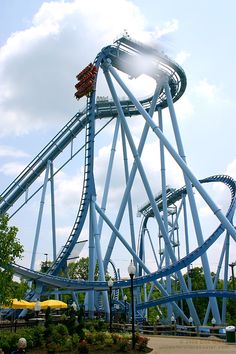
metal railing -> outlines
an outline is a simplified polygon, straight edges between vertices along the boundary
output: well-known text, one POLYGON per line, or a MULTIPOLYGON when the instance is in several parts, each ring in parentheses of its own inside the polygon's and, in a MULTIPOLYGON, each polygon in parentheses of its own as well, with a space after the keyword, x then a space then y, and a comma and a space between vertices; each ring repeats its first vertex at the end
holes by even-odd
MULTIPOLYGON (((221 326, 197 326, 191 325, 193 326, 170 325, 151 325, 135 324, 135 331, 141 333, 148 335, 166 335, 181 336, 204 337, 208 337, 212 336, 217 337, 221 339, 225 339, 226 335, 225 328, 221 326)), ((113 323, 112 326, 113 330, 119 332, 119 331, 126 332, 132 331, 131 324, 117 323, 113 323)))

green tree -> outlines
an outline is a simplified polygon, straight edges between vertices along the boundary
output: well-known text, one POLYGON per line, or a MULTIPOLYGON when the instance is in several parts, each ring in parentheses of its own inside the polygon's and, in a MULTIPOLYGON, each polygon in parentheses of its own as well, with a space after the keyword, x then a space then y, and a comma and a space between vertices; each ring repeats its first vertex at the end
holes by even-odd
POLYGON ((40 272, 45 273, 46 273, 51 266, 52 265, 52 261, 42 261, 40 265, 40 272))
MULTIPOLYGON (((68 276, 72 279, 79 279, 88 280, 89 264, 89 258, 87 257, 82 257, 76 262, 72 262, 68 264, 67 270, 68 276)), ((95 273, 95 280, 97 280, 99 274, 98 263, 96 264, 95 273)))
MULTIPOLYGON (((226 321, 228 324, 232 324, 235 325, 236 313, 236 299, 234 298, 228 298, 227 301, 227 308, 226 317, 226 321)), ((233 280, 232 276, 231 276, 228 281, 228 290, 235 290, 235 280, 233 280)))
POLYGON ((10 265, 15 262, 16 258, 21 258, 23 251, 23 247, 20 243, 16 236, 17 236, 18 229, 14 226, 8 226, 9 218, 7 214, 2 214, 0 217, 0 304, 9 304, 12 298, 22 298, 27 286, 25 282, 17 283, 13 280, 14 271, 10 265))

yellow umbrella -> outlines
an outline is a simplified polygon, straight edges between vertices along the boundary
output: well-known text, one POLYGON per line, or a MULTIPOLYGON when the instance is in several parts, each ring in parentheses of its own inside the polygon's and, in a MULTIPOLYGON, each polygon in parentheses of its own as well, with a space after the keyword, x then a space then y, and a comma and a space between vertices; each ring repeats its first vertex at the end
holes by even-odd
POLYGON ((34 308, 34 304, 29 302, 25 300, 12 299, 11 303, 8 305, 4 305, 1 307, 5 308, 22 309, 32 309, 34 308))
POLYGON ((48 300, 47 300, 40 302, 41 305, 41 309, 47 309, 48 307, 55 308, 66 308, 68 307, 66 303, 58 300, 50 299, 48 300))

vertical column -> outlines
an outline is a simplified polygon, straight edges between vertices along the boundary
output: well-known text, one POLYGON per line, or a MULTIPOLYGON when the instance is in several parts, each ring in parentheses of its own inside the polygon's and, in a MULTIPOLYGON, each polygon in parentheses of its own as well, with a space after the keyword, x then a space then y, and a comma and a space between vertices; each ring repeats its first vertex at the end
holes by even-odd
MULTIPOLYGON (((164 84, 165 91, 169 110, 176 141, 179 154, 183 161, 186 163, 186 159, 178 125, 171 94, 169 85, 167 79, 164 84)), ((183 170, 183 172, 187 190, 193 221, 198 242, 198 245, 201 246, 204 242, 202 233, 201 226, 197 210, 197 208, 192 188, 192 184, 190 180, 187 176, 183 170)), ((201 256, 206 282, 207 287, 210 291, 214 288, 207 256, 205 253, 201 256)), ((220 315, 216 298, 210 298, 210 301, 213 315, 217 322, 217 323, 221 323, 220 315)))

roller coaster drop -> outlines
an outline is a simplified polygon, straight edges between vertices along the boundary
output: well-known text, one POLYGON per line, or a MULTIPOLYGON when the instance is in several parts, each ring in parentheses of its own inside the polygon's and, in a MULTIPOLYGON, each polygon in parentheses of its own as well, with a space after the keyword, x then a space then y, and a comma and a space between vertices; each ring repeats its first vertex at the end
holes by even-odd
MULTIPOLYGON (((177 301, 185 298, 191 316, 195 324, 201 324, 192 299, 198 296, 210 298, 204 321, 206 324, 211 315, 219 324, 225 322, 227 297, 236 297, 235 292, 227 291, 229 252, 230 241, 236 241, 236 232, 232 223, 235 207, 236 183, 231 177, 220 175, 198 180, 187 166, 173 103, 183 95, 186 87, 186 75, 180 66, 160 51, 124 36, 110 46, 103 48, 94 61, 77 76, 76 92, 75 97, 79 99, 85 96, 87 100, 86 108, 75 115, 55 137, 9 186, 1 195, 0 206, 1 213, 7 212, 11 218, 16 217, 41 193, 40 202, 30 268, 16 264, 12 265, 16 274, 35 281, 37 287, 26 296, 32 299, 38 298, 45 290, 47 286, 70 291, 77 303, 76 291, 86 292, 85 305, 92 317, 95 309, 102 309, 109 314, 107 294, 108 287, 105 275, 117 244, 132 258, 136 268, 136 276, 134 280, 136 304, 136 315, 145 319, 147 307, 167 305, 167 321, 173 314, 188 323, 188 317, 177 301), (85 152, 82 194, 77 215, 71 232, 65 244, 57 255, 56 247, 57 237, 54 185, 55 175, 78 156, 81 151, 85 152), (45 274, 36 271, 35 267, 47 186, 50 181, 53 263, 45 274), (69 279, 59 276, 61 270, 66 268, 67 261, 76 245, 84 233, 88 233, 89 281, 69 279), (103 194, 96 184, 96 174, 95 143, 107 126, 115 126, 107 168, 103 194), (159 139, 160 159, 160 177, 161 193, 155 198, 142 156, 149 136, 159 139), (156 87, 152 96, 143 100, 139 101, 119 76, 118 70, 135 78, 145 73, 156 81, 156 87), (119 189, 123 185, 123 195, 117 212, 111 204, 112 200, 115 158, 119 135, 121 139, 124 169, 124 181, 119 181, 119 189), (209 237, 204 239, 194 191, 196 190, 221 223, 209 237), (211 183, 223 183, 230 190, 230 203, 225 216, 202 186, 211 183), (186 283, 181 270, 189 272, 191 264, 197 259, 201 260, 207 286, 206 290, 192 293, 190 277, 186 283), (185 186, 177 190, 167 186, 166 159, 167 151, 181 169, 185 186), (135 228, 132 199, 135 194, 135 186, 137 175, 148 200, 145 206, 139 208, 138 213, 143 216, 139 232, 135 228), (212 279, 207 252, 220 236, 224 238, 215 279, 212 279), (112 99, 96 99, 97 75, 102 68, 112 99), (164 133, 162 111, 168 108, 177 148, 173 147, 164 133), (130 121, 132 116, 139 116, 139 120, 144 119, 145 124, 138 144, 134 140, 130 121), (71 156, 54 172, 54 164, 68 147, 71 147, 71 156), (217 291, 216 286, 224 263, 224 290, 217 291), (148 246, 152 253, 155 264, 155 272, 148 266, 147 251, 148 246), (73 145, 85 130, 85 144, 76 150, 73 145), (115 87, 115 83, 125 92, 127 99, 120 100, 115 87), (99 281, 94 281, 94 272, 96 261, 99 267, 99 281), (191 214, 193 222, 190 239, 187 214, 191 214), (154 288, 158 288, 161 295, 158 299, 153 299, 152 293, 154 288), (220 313, 217 301, 218 296, 223 298, 222 312, 220 313), (192 234, 196 235, 197 248, 191 247, 192 234), (127 159, 131 152, 133 157, 133 163, 131 170, 127 159), (180 289, 179 293, 174 293, 173 286, 178 282, 180 289), (111 233, 109 241, 103 241, 104 234, 111 233), (145 58, 148 66, 138 65, 145 58), (180 250, 180 238, 186 248, 180 250), (155 123, 154 112, 157 112, 158 124, 155 123), (146 286, 147 282, 152 284, 148 293, 146 286), (44 182, 41 184, 41 175, 45 171, 44 182), (102 127, 96 130, 95 122, 102 127), (140 295, 142 286, 145 294, 140 295)), ((124 309, 124 303, 122 299, 123 289, 130 286, 130 281, 119 276, 119 272, 115 272, 114 291, 114 300, 124 309)))

